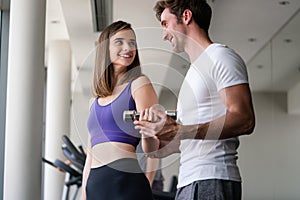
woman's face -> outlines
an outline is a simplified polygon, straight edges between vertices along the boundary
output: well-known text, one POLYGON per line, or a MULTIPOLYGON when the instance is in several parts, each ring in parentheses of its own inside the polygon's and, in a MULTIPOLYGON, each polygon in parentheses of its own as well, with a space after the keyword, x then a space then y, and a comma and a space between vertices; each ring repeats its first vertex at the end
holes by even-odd
POLYGON ((110 56, 111 61, 114 67, 115 71, 126 71, 127 66, 129 66, 134 60, 136 53, 136 38, 134 32, 131 30, 123 30, 118 32, 110 38, 109 44, 110 56))

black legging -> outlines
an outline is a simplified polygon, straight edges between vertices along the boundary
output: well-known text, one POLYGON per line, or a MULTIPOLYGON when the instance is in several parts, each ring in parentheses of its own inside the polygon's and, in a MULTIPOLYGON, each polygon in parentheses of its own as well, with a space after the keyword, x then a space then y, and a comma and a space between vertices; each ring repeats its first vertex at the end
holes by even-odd
POLYGON ((153 200, 152 193, 149 182, 143 172, 142 172, 136 159, 125 158, 113 162, 107 165, 96 168, 92 168, 89 175, 87 182, 86 191, 87 200, 153 200))

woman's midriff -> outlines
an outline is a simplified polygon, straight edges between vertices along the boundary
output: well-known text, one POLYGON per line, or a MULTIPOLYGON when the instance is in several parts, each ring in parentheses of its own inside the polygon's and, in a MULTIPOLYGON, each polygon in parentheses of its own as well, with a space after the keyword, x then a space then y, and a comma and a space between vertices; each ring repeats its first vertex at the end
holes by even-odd
POLYGON ((132 158, 136 159, 135 147, 129 144, 122 143, 118 142, 108 142, 104 143, 101 143, 94 146, 91 151, 92 159, 91 168, 96 168, 110 163, 116 160, 124 158, 132 158))

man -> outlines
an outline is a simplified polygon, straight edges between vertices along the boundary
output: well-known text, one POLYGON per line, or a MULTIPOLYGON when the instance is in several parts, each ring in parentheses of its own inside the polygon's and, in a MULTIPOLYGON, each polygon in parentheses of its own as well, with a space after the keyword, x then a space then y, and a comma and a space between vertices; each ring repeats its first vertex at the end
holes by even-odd
POLYGON ((142 135, 160 139, 160 150, 148 154, 155 157, 166 156, 180 149, 180 166, 176 200, 195 199, 204 200, 208 199, 229 200, 241 199, 241 179, 236 161, 239 143, 238 136, 251 134, 254 130, 255 120, 246 67, 239 55, 225 45, 213 43, 208 34, 212 12, 210 7, 205 0, 163 0, 157 2, 155 7, 156 15, 161 24, 163 31, 163 39, 170 42, 175 52, 187 52, 191 65, 186 75, 179 93, 177 108, 177 122, 160 111, 152 107, 141 112, 140 120, 134 122, 142 135))

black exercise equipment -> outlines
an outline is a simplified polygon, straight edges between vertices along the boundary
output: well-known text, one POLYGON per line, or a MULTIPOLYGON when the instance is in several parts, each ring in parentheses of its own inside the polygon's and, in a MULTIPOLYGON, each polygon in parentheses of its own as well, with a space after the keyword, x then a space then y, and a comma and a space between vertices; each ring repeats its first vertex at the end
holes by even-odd
POLYGON ((71 141, 66 135, 63 135, 62 138, 63 142, 62 146, 62 150, 65 157, 70 161, 72 165, 69 166, 62 161, 58 159, 56 159, 54 163, 42 157, 42 161, 56 168, 58 168, 65 172, 66 172, 65 184, 62 196, 62 200, 69 200, 69 199, 75 200, 80 187, 81 187, 82 183, 82 174, 85 162, 86 155, 81 145, 77 149, 75 146, 71 141), (70 199, 69 195, 69 194, 71 186, 76 186, 76 188, 70 199))
POLYGON ((62 139, 64 143, 62 146, 62 149, 63 153, 68 160, 70 160, 71 163, 82 172, 83 170, 86 158, 86 155, 81 145, 77 148, 75 146, 71 141, 65 134, 64 136, 63 134, 62 139))

